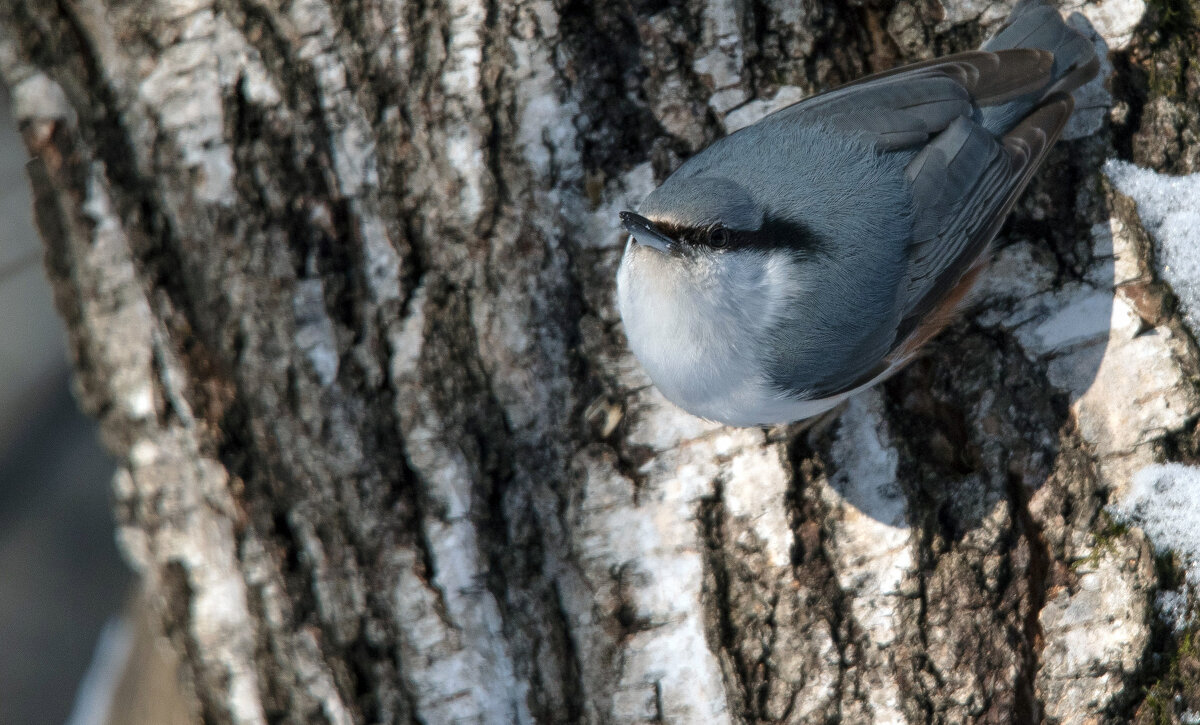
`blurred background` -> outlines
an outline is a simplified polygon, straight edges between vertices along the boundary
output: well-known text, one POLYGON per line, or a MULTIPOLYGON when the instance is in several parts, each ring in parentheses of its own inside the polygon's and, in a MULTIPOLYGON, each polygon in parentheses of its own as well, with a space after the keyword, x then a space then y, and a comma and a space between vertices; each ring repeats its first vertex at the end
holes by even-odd
POLYGON ((7 93, 0 87, 0 724, 170 723, 184 720, 174 689, 174 670, 165 647, 154 635, 138 599, 134 579, 116 550, 110 492, 113 464, 100 445, 95 423, 78 411, 72 396, 64 329, 56 314, 41 262, 41 245, 32 223, 30 194, 25 169, 27 153, 11 117, 7 93))

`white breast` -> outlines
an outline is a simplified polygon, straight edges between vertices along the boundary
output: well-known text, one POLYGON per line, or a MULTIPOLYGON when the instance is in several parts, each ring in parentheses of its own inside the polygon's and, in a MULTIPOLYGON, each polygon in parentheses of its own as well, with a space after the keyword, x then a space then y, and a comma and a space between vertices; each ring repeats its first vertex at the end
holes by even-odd
POLYGON ((630 347, 664 396, 691 414, 733 425, 745 426, 789 422, 825 412, 845 396, 827 400, 799 401, 782 395, 768 384, 760 361, 764 337, 785 303, 796 275, 789 272, 790 258, 782 254, 750 252, 705 256, 684 261, 635 244, 627 248, 618 273, 618 303, 630 347))

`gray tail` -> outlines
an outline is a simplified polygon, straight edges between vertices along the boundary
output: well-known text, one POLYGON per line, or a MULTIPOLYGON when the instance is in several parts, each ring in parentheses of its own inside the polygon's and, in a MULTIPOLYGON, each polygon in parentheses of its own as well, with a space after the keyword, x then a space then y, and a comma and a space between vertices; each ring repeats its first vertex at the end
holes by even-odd
POLYGON ((992 51, 1020 48, 1029 48, 1050 51, 1054 56, 1050 82, 1038 92, 1019 97, 1008 103, 983 109, 981 124, 994 134, 1004 134, 1044 100, 1056 93, 1070 93, 1095 77, 1101 65, 1091 41, 1079 32, 1066 24, 1057 9, 1043 0, 1022 0, 1014 9, 996 34, 981 46, 981 50, 992 51))

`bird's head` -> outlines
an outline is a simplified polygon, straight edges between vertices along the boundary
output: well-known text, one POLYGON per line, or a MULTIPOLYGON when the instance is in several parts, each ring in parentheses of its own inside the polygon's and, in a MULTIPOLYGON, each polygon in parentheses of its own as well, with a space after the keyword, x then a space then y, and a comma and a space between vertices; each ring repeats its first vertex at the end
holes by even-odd
POLYGON ((626 211, 619 214, 622 226, 630 235, 630 244, 626 254, 655 253, 663 255, 674 261, 658 260, 665 264, 714 263, 719 256, 745 249, 761 241, 759 233, 763 223, 763 213, 743 186, 726 179, 709 177, 677 178, 673 177, 643 200, 638 213, 626 211))

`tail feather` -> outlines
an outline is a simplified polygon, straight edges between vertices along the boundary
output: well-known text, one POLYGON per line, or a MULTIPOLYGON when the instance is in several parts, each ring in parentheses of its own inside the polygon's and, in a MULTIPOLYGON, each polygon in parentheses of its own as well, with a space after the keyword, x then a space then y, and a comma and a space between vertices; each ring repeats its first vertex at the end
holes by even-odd
POLYGON ((1066 24, 1057 9, 1043 0, 1023 0, 1015 8, 996 34, 982 46, 981 50, 993 52, 1021 48, 1029 48, 1048 51, 1054 56, 1049 84, 1037 91, 1015 99, 1009 103, 983 109, 980 121, 985 128, 997 135, 1005 134, 1033 109, 1050 97, 1059 93, 1070 93, 1093 78, 1099 70, 1100 61, 1090 40, 1066 24))

